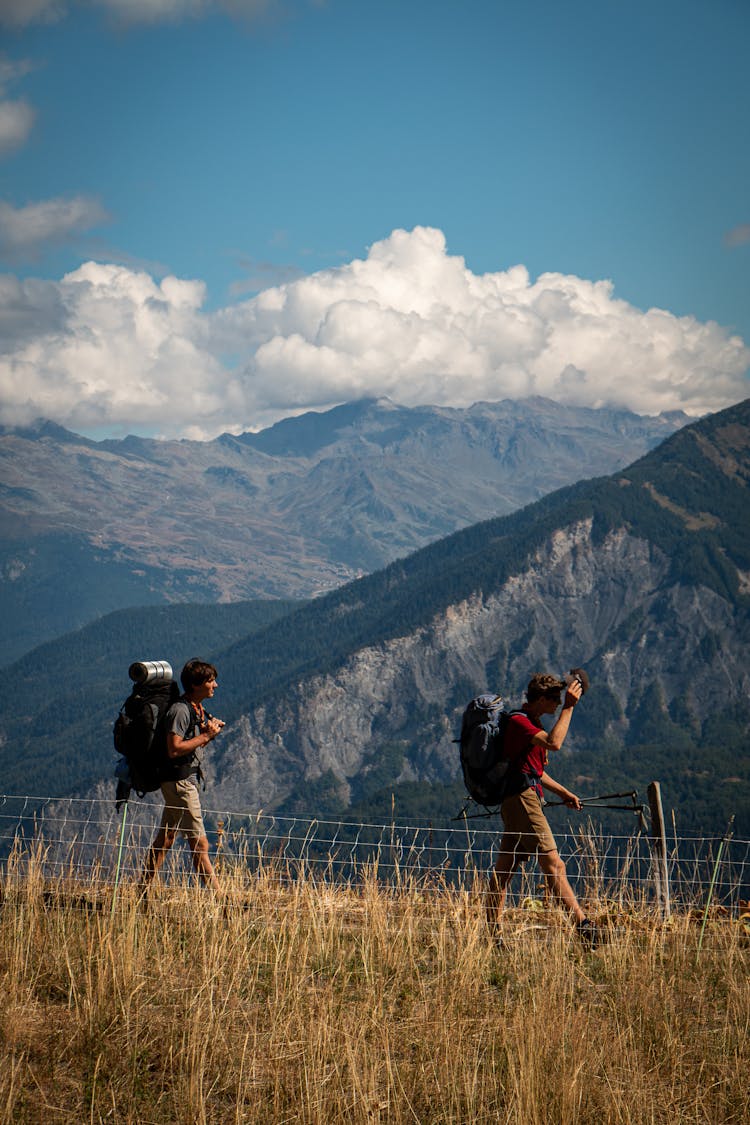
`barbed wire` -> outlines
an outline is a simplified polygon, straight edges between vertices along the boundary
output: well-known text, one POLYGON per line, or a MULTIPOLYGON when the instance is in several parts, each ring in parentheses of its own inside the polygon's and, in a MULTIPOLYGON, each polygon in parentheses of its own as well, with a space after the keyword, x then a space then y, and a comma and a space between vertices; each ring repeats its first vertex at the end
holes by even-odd
MULTIPOLYGON (((387 887, 399 888, 406 880, 425 884, 438 881, 463 889, 474 885, 496 862, 502 826, 500 821, 442 823, 414 818, 411 822, 365 822, 313 817, 285 817, 263 811, 203 809, 212 850, 218 864, 237 879, 253 879, 271 864, 290 882, 303 875, 334 884, 357 884, 374 874, 387 887)), ((23 860, 32 858, 45 877, 94 883, 112 881, 116 872, 127 879, 137 879, 160 816, 161 804, 159 796, 126 803, 119 813, 110 799, 0 794, 0 859, 7 876, 23 873, 23 860)), ((601 898, 648 897, 653 879, 651 841, 640 825, 628 834, 609 833, 588 818, 575 832, 556 831, 556 840, 570 877, 601 898)), ((668 842, 669 876, 674 904, 699 906, 711 884, 715 903, 731 909, 749 897, 750 841, 734 838, 721 850, 721 837, 674 836, 668 842)), ((168 880, 188 870, 187 848, 173 848, 164 874, 168 880)), ((531 864, 517 883, 516 896, 532 894, 539 875, 531 864)))

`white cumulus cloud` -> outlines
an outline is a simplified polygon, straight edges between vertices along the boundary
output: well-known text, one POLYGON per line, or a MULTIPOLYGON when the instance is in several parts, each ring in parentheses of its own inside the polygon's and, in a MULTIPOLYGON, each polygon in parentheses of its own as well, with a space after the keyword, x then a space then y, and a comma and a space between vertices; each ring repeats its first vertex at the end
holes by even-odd
POLYGON ((719 409, 747 396, 750 349, 720 326, 656 309, 642 311, 615 297, 611 283, 549 273, 532 280, 524 266, 480 275, 469 270, 462 258, 448 253, 441 231, 419 227, 409 232, 398 230, 372 246, 366 258, 264 290, 252 299, 209 314, 203 311, 204 285, 168 276, 158 284, 148 273, 90 262, 57 282, 5 277, 0 285, 0 396, 3 422, 18 424, 42 415, 82 432, 127 431, 199 436, 255 428, 302 409, 322 408, 366 395, 386 395, 403 404, 468 405, 476 401, 541 394, 578 405, 625 407, 644 414, 679 408, 695 415, 719 409))
POLYGON ((398 231, 372 247, 367 258, 265 291, 252 300, 216 315, 214 330, 232 340, 237 352, 250 349, 245 371, 249 381, 265 390, 265 406, 326 404, 365 393, 384 394, 406 404, 433 402, 465 406, 477 400, 540 394, 582 405, 618 405, 649 414, 678 407, 698 415, 743 398, 748 388, 744 375, 750 363, 750 350, 719 326, 653 309, 644 312, 615 297, 611 283, 549 273, 532 280, 523 266, 478 276, 470 271, 461 257, 448 255, 442 231, 416 227, 412 232, 398 231))
POLYGON ((195 344, 197 314, 205 296, 202 283, 167 277, 159 284, 148 275, 116 266, 89 262, 57 283, 4 277, 0 282, 0 319, 7 350, 0 358, 0 397, 5 421, 21 424, 41 415, 79 429, 118 428, 167 434, 204 433, 191 425, 205 416, 215 428, 223 428, 217 419, 235 414, 238 406, 232 400, 231 380, 218 361, 195 344))

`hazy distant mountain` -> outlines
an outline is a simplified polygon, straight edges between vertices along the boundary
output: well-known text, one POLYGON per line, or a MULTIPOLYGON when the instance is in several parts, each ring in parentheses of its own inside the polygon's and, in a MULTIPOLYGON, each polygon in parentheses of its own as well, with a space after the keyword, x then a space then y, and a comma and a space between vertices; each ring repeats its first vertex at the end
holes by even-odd
POLYGON ((263 597, 309 598, 382 566, 479 519, 505 514, 575 480, 612 472, 653 447, 688 421, 682 413, 643 418, 625 411, 563 407, 541 398, 457 408, 403 408, 389 401, 367 399, 324 412, 288 419, 258 434, 224 435, 211 442, 160 441, 129 437, 119 441, 89 441, 50 423, 0 432, 0 584, 6 663, 35 645, 118 608, 169 601, 221 601, 263 597))
MULTIPOLYGON (((216 708, 230 723, 208 757, 209 808, 389 816, 391 794, 414 815, 443 815, 459 801, 455 737, 462 707, 472 694, 492 688, 516 704, 531 672, 586 665, 593 681, 553 771, 584 792, 644 787, 654 778, 661 780, 681 826, 717 832, 736 811, 738 835, 750 832, 750 763, 746 751, 750 714, 750 529, 747 517, 750 474, 750 400, 684 429, 624 471, 562 489, 517 513, 474 525, 251 631, 214 655, 221 671, 216 708)), ((17 697, 0 715, 5 741, 0 766, 34 782, 33 791, 63 795, 76 780, 55 789, 55 765, 78 750, 78 788, 86 788, 111 769, 110 726, 119 687, 88 698, 88 709, 71 707, 69 685, 44 678, 44 715, 34 710, 35 662, 33 654, 6 671, 17 697)), ((47 658, 63 660, 67 645, 63 639, 48 647, 47 658)), ((101 796, 111 788, 109 777, 97 790, 101 796)))

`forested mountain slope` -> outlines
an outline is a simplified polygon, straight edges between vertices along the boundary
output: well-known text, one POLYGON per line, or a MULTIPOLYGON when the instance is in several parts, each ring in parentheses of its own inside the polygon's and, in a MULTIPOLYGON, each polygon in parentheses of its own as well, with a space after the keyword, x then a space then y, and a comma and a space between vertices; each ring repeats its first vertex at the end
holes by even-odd
POLYGON ((45 795, 77 792, 112 770, 112 728, 117 710, 132 686, 127 674, 130 664, 137 660, 166 660, 172 665, 176 677, 185 661, 197 655, 208 658, 233 642, 271 624, 300 604, 292 601, 272 600, 219 605, 211 604, 153 606, 117 611, 57 640, 45 643, 4 670, 6 688, 0 695, 0 774, 2 791, 45 795))

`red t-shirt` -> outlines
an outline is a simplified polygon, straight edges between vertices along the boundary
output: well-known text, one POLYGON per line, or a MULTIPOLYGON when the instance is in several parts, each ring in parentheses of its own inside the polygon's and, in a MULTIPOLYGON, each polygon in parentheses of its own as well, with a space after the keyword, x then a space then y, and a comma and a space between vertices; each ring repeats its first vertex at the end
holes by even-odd
POLYGON ((503 753, 514 765, 514 772, 525 776, 541 798, 543 793, 539 779, 546 768, 548 760, 548 752, 546 746, 538 744, 532 744, 532 740, 537 733, 545 728, 530 719, 524 712, 511 714, 506 728, 503 745, 503 753))

